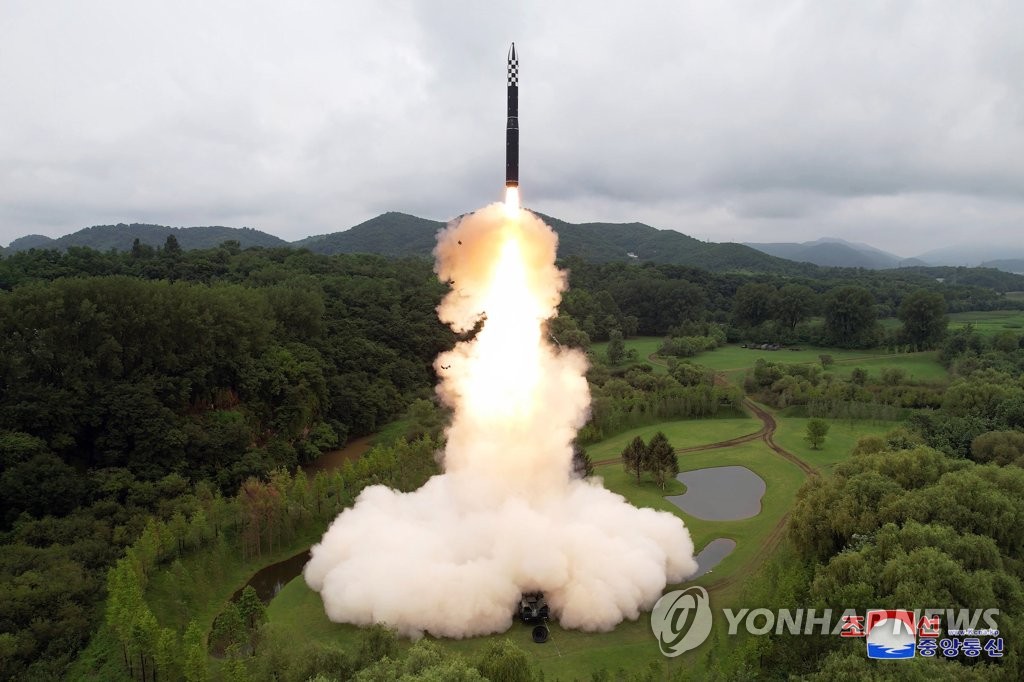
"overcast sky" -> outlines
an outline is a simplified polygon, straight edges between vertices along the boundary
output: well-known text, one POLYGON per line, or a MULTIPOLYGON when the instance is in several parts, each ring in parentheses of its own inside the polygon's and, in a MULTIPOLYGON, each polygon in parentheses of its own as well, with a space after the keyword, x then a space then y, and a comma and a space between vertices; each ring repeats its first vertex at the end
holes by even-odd
POLYGON ((800 241, 830 236, 863 241, 908 257, 945 244, 976 241, 1024 244, 1024 4, 1017 2, 600 2, 290 1, 0 0, 0 245, 30 232, 58 236, 90 225, 123 222, 254 227, 290 240, 344 229, 388 210, 444 220, 501 198, 504 178, 505 56, 513 39, 520 55, 521 182, 525 205, 570 221, 640 221, 712 241, 800 241))

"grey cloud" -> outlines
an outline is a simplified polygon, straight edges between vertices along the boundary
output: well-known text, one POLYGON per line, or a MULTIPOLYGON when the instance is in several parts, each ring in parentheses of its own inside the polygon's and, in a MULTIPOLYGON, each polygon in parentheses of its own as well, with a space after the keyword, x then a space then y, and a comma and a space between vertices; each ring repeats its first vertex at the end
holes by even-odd
POLYGON ((641 220, 709 239, 811 239, 826 235, 862 240, 912 255, 920 244, 955 243, 969 233, 990 241, 1014 242, 1024 217, 1024 52, 1015 28, 1024 23, 1024 7, 1008 2, 814 3, 646 3, 643 8, 602 2, 488 4, 465 1, 378 3, 141 3, 119 0, 99 6, 19 0, 5 4, 0 65, 0 244, 30 231, 58 235, 90 224, 120 221, 247 224, 289 239, 346 228, 385 210, 403 210, 442 220, 495 200, 501 194, 504 114, 504 56, 510 39, 520 47, 523 195, 532 207, 571 220, 641 220))

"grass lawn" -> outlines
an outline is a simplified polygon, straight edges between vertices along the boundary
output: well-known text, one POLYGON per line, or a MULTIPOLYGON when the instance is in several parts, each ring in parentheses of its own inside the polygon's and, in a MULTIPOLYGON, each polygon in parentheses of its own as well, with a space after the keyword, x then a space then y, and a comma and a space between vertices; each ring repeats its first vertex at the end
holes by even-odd
POLYGON ((1018 334, 1024 333, 1024 311, 1018 310, 1000 310, 995 311, 975 311, 950 314, 949 330, 959 329, 971 323, 975 330, 984 335, 993 335, 1002 331, 1012 331, 1018 334))
MULTIPOLYGON (((680 466, 683 471, 712 466, 741 465, 749 468, 766 480, 767 490, 762 502, 762 513, 750 519, 721 522, 704 521, 690 517, 665 499, 664 493, 647 479, 638 483, 617 464, 599 467, 597 472, 608 488, 625 496, 631 503, 663 510, 677 515, 686 522, 698 552, 713 538, 726 537, 736 540, 738 546, 713 572, 697 580, 694 584, 710 585, 733 573, 751 571, 756 568, 755 558, 762 542, 788 510, 796 490, 804 479, 800 470, 756 441, 731 448, 680 455, 680 466)), ((705 652, 701 650, 670 661, 661 656, 649 628, 649 619, 645 613, 636 622, 623 622, 611 633, 585 633, 563 630, 553 623, 549 643, 543 646, 532 645, 529 627, 515 622, 507 632, 498 635, 460 640, 441 640, 444 646, 474 660, 495 637, 509 637, 523 648, 550 680, 586 679, 594 671, 605 668, 614 673, 616 669, 636 670, 652 661, 660 661, 672 669, 685 666, 697 675, 705 652)), ((360 630, 354 626, 334 624, 326 620, 319 595, 308 589, 299 577, 288 584, 270 604, 269 613, 272 631, 282 635, 335 644, 347 648, 357 645, 360 630)), ((666 432, 681 425, 706 434, 712 441, 757 430, 758 422, 746 418, 671 423, 650 427, 651 432, 660 428, 666 432)), ((741 580, 729 589, 714 593, 715 605, 729 605, 739 594, 741 580)), ((614 451, 616 446, 607 441, 593 446, 592 452, 614 451)), ((666 493, 678 494, 684 487, 676 483, 666 493)))
POLYGON ((820 450, 813 450, 804 439, 808 418, 776 417, 778 427, 774 438, 775 442, 818 469, 825 475, 829 475, 833 466, 838 462, 846 460, 857 439, 864 435, 881 435, 898 426, 900 422, 857 420, 826 420, 830 425, 830 429, 820 450))
MULTIPOLYGON (((668 371, 666 365, 650 361, 649 356, 657 352, 663 340, 663 337, 636 337, 624 340, 626 350, 633 349, 637 351, 638 359, 634 362, 625 362, 608 366, 613 370, 626 368, 639 363, 646 363, 652 365, 654 373, 664 374, 668 371)), ((603 361, 606 361, 608 342, 593 343, 591 349, 594 354, 603 361)))
POLYGON ((914 353, 893 354, 881 349, 867 350, 849 350, 826 348, 804 347, 798 350, 763 351, 743 348, 739 345, 731 344, 715 350, 699 354, 691 359, 694 363, 722 372, 735 384, 741 382, 747 369, 751 369, 760 358, 785 364, 818 364, 823 354, 832 356, 835 362, 826 371, 847 378, 855 368, 860 367, 877 377, 883 368, 898 367, 905 369, 910 378, 919 381, 948 381, 948 372, 937 362, 937 351, 914 353))
POLYGON ((848 350, 799 346, 800 350, 792 350, 766 351, 744 348, 737 344, 729 344, 713 351, 701 353, 689 359, 694 363, 720 371, 743 370, 753 367, 760 357, 770 361, 792 364, 799 363, 818 363, 820 354, 831 355, 836 362, 860 361, 884 354, 876 350, 848 350))
POLYGON ((946 382, 949 378, 948 370, 938 363, 938 351, 933 351, 913 353, 905 353, 852 361, 838 362, 827 369, 828 372, 844 377, 849 377, 855 368, 862 368, 868 371, 870 376, 874 378, 880 377, 883 368, 903 368, 911 380, 930 382, 946 382))
POLYGON ((659 430, 665 434, 673 446, 679 449, 727 440, 755 432, 761 428, 760 421, 751 417, 717 418, 664 422, 632 429, 616 435, 592 445, 587 446, 587 451, 593 462, 618 457, 629 442, 636 436, 641 436, 646 442, 659 430))

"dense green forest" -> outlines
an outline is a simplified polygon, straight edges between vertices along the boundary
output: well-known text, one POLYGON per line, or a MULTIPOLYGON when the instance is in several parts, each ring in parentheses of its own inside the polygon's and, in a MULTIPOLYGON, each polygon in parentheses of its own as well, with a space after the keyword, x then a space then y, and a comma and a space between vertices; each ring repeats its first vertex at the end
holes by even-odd
POLYGON ((194 484, 205 482, 229 496, 248 478, 307 461, 355 436, 371 432, 402 413, 413 398, 431 395, 433 357, 452 340, 433 312, 442 290, 426 261, 391 261, 369 256, 324 257, 286 249, 239 251, 236 244, 209 251, 145 250, 120 255, 73 248, 66 253, 33 251, 0 261, 4 286, 0 301, 0 528, 5 546, 0 561, 1 658, 8 673, 34 664, 38 678, 57 677, 94 629, 106 568, 140 534, 150 515, 173 517, 194 484))
MULTIPOLYGON (((217 556, 253 557, 319 527, 371 482, 413 487, 432 471, 439 419, 432 401, 433 358, 455 339, 436 319, 435 309, 444 290, 427 259, 318 254, 289 248, 241 248, 237 242, 189 252, 170 237, 157 249, 140 242, 129 251, 33 250, 5 255, 0 265, 0 679, 59 679, 98 631, 125 657, 117 674, 139 677, 141 665, 169 680, 205 666, 205 647, 186 614, 153 616, 139 599, 170 589, 168 579, 199 605, 205 578, 217 556), (427 438, 384 448, 334 477, 304 478, 297 466, 406 414, 411 405, 427 438)), ((942 388, 895 374, 841 378, 814 366, 760 363, 743 388, 771 405, 819 416, 910 417, 905 428, 885 441, 864 442, 832 480, 808 482, 791 523, 793 563, 784 576, 793 599, 854 599, 853 594, 828 588, 851 559, 881 561, 925 547, 938 566, 950 568, 965 591, 921 592, 941 604, 978 603, 990 598, 1015 619, 1020 610, 1019 468, 1024 459, 1024 352, 1014 331, 986 337, 969 329, 946 332, 945 312, 1013 307, 1002 293, 1024 289, 1014 275, 966 270, 940 283, 931 271, 817 271, 813 274, 722 274, 679 265, 595 263, 569 258, 570 288, 550 332, 561 343, 588 349, 591 342, 644 334, 666 337, 663 355, 684 358, 731 341, 939 349, 953 382, 942 388), (962 514, 932 515, 923 501, 954 493, 968 500, 962 514), (822 508, 825 498, 845 499, 853 515, 840 517, 822 508), (921 474, 911 479, 888 480, 892 461, 921 474), (867 489, 875 512, 856 511, 867 489), (968 533, 969 548, 950 539, 968 533)), ((610 367, 596 358, 590 373, 595 409, 579 440, 590 443, 642 423, 736 411, 745 393, 693 364, 672 360, 668 372, 656 375, 649 366, 610 367)), ((367 635, 367 653, 348 652, 341 669, 337 652, 290 651, 270 637, 245 670, 296 669, 279 679, 304 679, 331 670, 369 670, 364 679, 390 679, 409 659, 388 658, 387 634, 367 635)), ((794 653, 775 640, 760 655, 773 670, 828 671, 848 662, 827 647, 794 653)), ((457 666, 465 677, 521 660, 513 649, 498 650, 486 661, 456 661, 425 646, 409 652, 436 667, 457 666)), ((866 579, 856 598, 883 604, 890 588, 866 579)), ((744 648, 721 674, 742 670, 756 654, 744 648)), ((1017 648, 1000 665, 1017 672, 1017 648)), ((927 573, 918 582, 934 587, 940 573, 927 573)))
MULTIPOLYGON (((799 492, 788 529, 790 544, 769 563, 744 594, 744 602, 771 608, 863 609, 865 604, 935 604, 944 608, 999 609, 998 627, 1007 649, 1001 658, 987 660, 960 655, 955 661, 917 659, 885 676, 864 657, 862 650, 835 636, 788 637, 775 635, 747 639, 729 658, 712 663, 720 679, 741 679, 755 671, 784 671, 813 680, 862 679, 1019 680, 1024 672, 1024 562, 1024 531, 1020 523, 1024 507, 1024 337, 1007 332, 991 340, 968 328, 952 334, 942 346, 942 356, 954 378, 947 392, 927 399, 936 408, 918 412, 905 425, 882 437, 861 438, 848 461, 838 464, 832 477, 811 478, 799 492)), ((790 378, 814 384, 790 367, 762 364, 750 378, 778 399, 786 392, 776 385, 790 378), (770 374, 781 376, 774 384, 765 380, 770 374)), ((853 392, 884 394, 885 388, 854 380, 853 392)), ((899 386, 896 379, 882 384, 899 386)))

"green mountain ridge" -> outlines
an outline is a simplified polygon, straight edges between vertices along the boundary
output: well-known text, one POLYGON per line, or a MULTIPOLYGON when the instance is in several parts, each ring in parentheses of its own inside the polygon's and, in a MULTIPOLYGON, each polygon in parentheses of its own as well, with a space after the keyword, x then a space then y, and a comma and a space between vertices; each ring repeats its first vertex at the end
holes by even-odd
MULTIPOLYGON (((431 256, 438 231, 448 223, 397 212, 387 212, 344 231, 312 236, 290 243, 258 230, 217 226, 180 228, 143 224, 93 226, 53 240, 38 234, 15 239, 7 249, 8 253, 38 248, 63 250, 76 245, 101 250, 129 250, 134 240, 155 247, 163 246, 168 235, 174 234, 183 250, 212 248, 227 240, 237 240, 244 249, 252 246, 305 248, 318 254, 367 253, 392 257, 431 256)), ((741 271, 803 274, 810 266, 771 256, 740 244, 703 242, 674 230, 663 230, 641 223, 570 223, 551 216, 536 213, 559 234, 559 258, 578 257, 591 262, 651 262, 693 266, 716 271, 741 271)))
MULTIPOLYGON (((851 270, 899 267, 919 270, 931 277, 972 277, 1003 282, 996 270, 980 271, 968 276, 961 268, 928 267, 916 259, 905 259, 897 264, 882 265, 876 260, 856 260, 863 256, 899 258, 868 246, 830 239, 802 244, 746 244, 704 242, 672 229, 660 229, 641 223, 572 223, 541 213, 535 213, 559 234, 559 258, 579 258, 594 263, 645 262, 693 267, 716 272, 770 273, 797 276, 815 276, 822 268, 851 270), (766 253, 761 248, 767 246, 805 249, 788 257, 766 253), (820 258, 800 260, 808 247, 815 247, 819 256, 824 253, 840 254, 822 263, 820 258)), ((70 247, 88 247, 101 251, 130 250, 135 239, 151 247, 162 247, 169 235, 174 235, 183 250, 215 248, 227 240, 238 241, 241 247, 304 248, 318 254, 363 253, 394 257, 431 257, 437 234, 447 223, 398 212, 387 212, 344 231, 312 236, 291 243, 256 229, 215 226, 185 228, 133 223, 90 227, 55 239, 41 235, 29 235, 16 239, 0 253, 5 257, 34 248, 65 250, 70 247)), ((1018 262, 1001 261, 984 264, 1008 272, 1020 271, 1018 262)))
POLYGON ((183 250, 214 248, 227 240, 237 240, 242 248, 254 246, 272 247, 289 246, 288 242, 275 236, 248 227, 238 228, 221 226, 175 227, 139 223, 122 224, 92 226, 55 239, 39 235, 30 235, 16 239, 5 249, 9 253, 37 248, 65 250, 70 247, 87 247, 102 251, 113 249, 125 251, 130 250, 135 239, 139 239, 140 243, 154 247, 163 246, 168 236, 174 235, 183 250))
MULTIPOLYGON (((693 266, 716 271, 751 271, 801 274, 814 267, 774 257, 740 244, 703 242, 674 230, 663 230, 641 223, 571 223, 540 213, 535 213, 559 234, 559 258, 578 257, 591 262, 621 262, 640 261, 693 266)), ((371 253, 394 257, 429 256, 433 250, 437 233, 446 223, 390 211, 345 231, 312 237, 293 243, 317 253, 371 253)))
POLYGON ((983 268, 992 268, 1017 274, 1024 274, 1024 258, 1010 258, 1008 259, 1000 259, 984 262, 979 266, 983 268))

